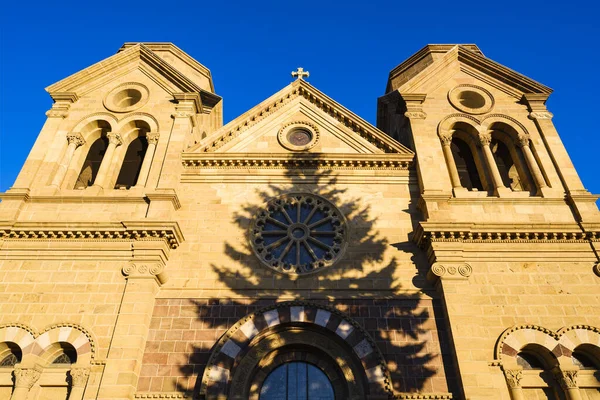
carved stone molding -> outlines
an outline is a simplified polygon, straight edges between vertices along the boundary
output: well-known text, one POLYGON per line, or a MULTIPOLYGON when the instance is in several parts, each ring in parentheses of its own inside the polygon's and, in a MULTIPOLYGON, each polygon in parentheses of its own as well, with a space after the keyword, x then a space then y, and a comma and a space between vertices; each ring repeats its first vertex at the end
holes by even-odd
POLYGON ((520 382, 523 376, 522 374, 522 370, 521 369, 515 370, 504 369, 504 373, 507 383, 510 388, 520 388, 521 386, 520 382))
POLYGON ((553 114, 551 112, 545 111, 536 111, 530 113, 529 116, 530 119, 547 120, 549 120, 553 118, 553 114))
POLYGON ((577 388, 577 378, 578 370, 556 370, 555 373, 555 377, 558 382, 563 390, 577 388))
POLYGON ((173 392, 148 392, 146 393, 136 393, 134 396, 135 399, 178 399, 191 398, 191 395, 187 393, 173 392))
POLYGON ((124 222, 110 227, 80 226, 61 226, 56 224, 52 227, 47 227, 40 229, 42 223, 33 223, 15 224, 11 226, 0 226, 0 239, 5 240, 54 240, 77 241, 81 240, 92 241, 121 240, 157 240, 161 239, 166 241, 171 249, 176 249, 184 239, 178 225, 170 222, 150 223, 134 223, 124 222))
POLYGON ((75 144, 77 148, 78 147, 81 146, 85 144, 85 140, 81 134, 82 133, 76 132, 71 132, 66 135, 66 137, 69 145, 70 144, 75 144))
POLYGON ((431 280, 442 279, 465 280, 472 274, 473 270, 469 264, 465 263, 434 263, 431 267, 427 277, 431 280))
POLYGON ((469 230, 443 231, 433 230, 429 231, 417 230, 413 240, 422 247, 426 247, 429 243, 444 242, 485 243, 583 243, 600 241, 600 231, 584 232, 577 232, 555 231, 549 232, 542 229, 538 230, 534 230, 530 229, 521 231, 505 231, 501 230, 493 231, 473 231, 469 230))
POLYGON ((153 263, 130 263, 122 268, 122 273, 130 279, 133 278, 155 278, 161 285, 165 283, 168 279, 167 275, 164 271, 164 265, 153 263))
POLYGON ((260 169, 330 169, 335 170, 356 169, 379 170, 408 170, 412 163, 412 155, 351 155, 329 155, 325 160, 310 154, 299 154, 293 157, 285 155, 269 154, 243 155, 183 153, 182 158, 183 166, 187 169, 210 169, 214 168, 239 169, 255 168, 260 169))
POLYGON ((37 366, 32 368, 22 368, 18 367, 14 369, 15 383, 15 388, 25 388, 30 389, 37 381, 40 378, 42 371, 40 367, 37 366))
POLYGON ((58 102, 53 104, 52 108, 46 112, 46 116, 49 118, 66 118, 68 115, 68 111, 70 107, 70 104, 65 102, 58 102))
POLYGON ((70 374, 73 387, 83 387, 86 385, 90 372, 91 371, 87 368, 72 368, 69 373, 70 374))

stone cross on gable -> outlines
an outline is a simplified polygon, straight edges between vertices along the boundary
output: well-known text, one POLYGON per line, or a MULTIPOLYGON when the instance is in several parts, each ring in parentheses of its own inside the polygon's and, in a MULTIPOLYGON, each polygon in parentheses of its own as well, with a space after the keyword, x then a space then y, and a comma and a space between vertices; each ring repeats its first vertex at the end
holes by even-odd
POLYGON ((303 80, 304 77, 309 77, 309 72, 304 70, 302 67, 298 67, 297 71, 290 72, 293 77, 297 77, 298 80, 303 80))

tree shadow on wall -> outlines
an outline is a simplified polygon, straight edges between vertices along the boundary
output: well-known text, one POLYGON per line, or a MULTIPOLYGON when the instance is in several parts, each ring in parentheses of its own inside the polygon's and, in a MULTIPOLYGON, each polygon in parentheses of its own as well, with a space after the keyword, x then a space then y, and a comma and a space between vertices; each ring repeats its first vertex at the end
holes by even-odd
MULTIPOLYGON (((339 177, 331 170, 307 170, 291 168, 286 170, 281 184, 273 183, 257 192, 259 201, 246 202, 241 211, 233 215, 233 221, 244 235, 224 244, 224 252, 232 262, 224 265, 211 264, 211 268, 219 279, 232 293, 231 298, 190 301, 196 307, 197 323, 207 335, 202 341, 197 336, 187 362, 178 368, 187 379, 177 383, 177 390, 198 397, 203 373, 215 342, 233 325, 245 316, 278 302, 292 300, 310 300, 318 304, 329 305, 344 313, 361 325, 373 339, 386 361, 392 380, 394 392, 442 391, 430 379, 442 368, 439 339, 446 336, 438 333, 443 327, 437 327, 430 303, 422 306, 421 295, 413 291, 404 293, 398 282, 401 268, 426 268, 425 255, 406 237, 406 241, 393 244, 377 229, 377 217, 372 216, 369 201, 382 201, 378 199, 350 198, 344 185, 339 184, 339 177), (333 266, 305 276, 294 277, 272 270, 260 261, 250 243, 248 234, 256 217, 264 210, 266 202, 289 193, 305 193, 320 196, 336 206, 345 217, 347 247, 341 259, 333 266), (411 262, 405 255, 399 263, 400 253, 409 253, 411 262)), ((424 271, 417 271, 420 276, 424 276, 424 271)), ((414 214, 416 207, 410 207, 414 214)))

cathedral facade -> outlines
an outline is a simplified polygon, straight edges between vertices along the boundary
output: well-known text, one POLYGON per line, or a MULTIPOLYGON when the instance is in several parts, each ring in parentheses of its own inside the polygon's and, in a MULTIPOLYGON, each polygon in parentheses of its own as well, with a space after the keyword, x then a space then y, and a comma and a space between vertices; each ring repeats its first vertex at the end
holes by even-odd
POLYGON ((428 45, 389 72, 386 93, 377 101, 377 127, 370 124, 307 82, 304 70, 296 70, 293 82, 224 126, 221 101, 208 69, 171 43, 126 43, 116 54, 46 88, 55 103, 14 185, 0 198, 0 398, 13 400, 96 399, 469 399, 539 399, 600 400, 600 218, 595 197, 584 188, 544 105, 553 90, 489 59, 474 45, 428 45))

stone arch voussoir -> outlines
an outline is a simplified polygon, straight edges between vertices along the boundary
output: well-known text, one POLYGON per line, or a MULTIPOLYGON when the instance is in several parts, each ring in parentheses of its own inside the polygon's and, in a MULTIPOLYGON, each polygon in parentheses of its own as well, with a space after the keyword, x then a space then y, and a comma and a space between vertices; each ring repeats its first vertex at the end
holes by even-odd
POLYGON ((313 327, 329 337, 342 344, 350 356, 360 360, 359 364, 367 384, 365 390, 369 393, 392 395, 392 382, 383 356, 370 336, 358 323, 334 308, 307 301, 293 301, 280 303, 259 310, 241 319, 226 332, 215 345, 203 374, 199 393, 207 398, 227 398, 236 369, 245 355, 266 333, 284 331, 289 327, 313 327))

